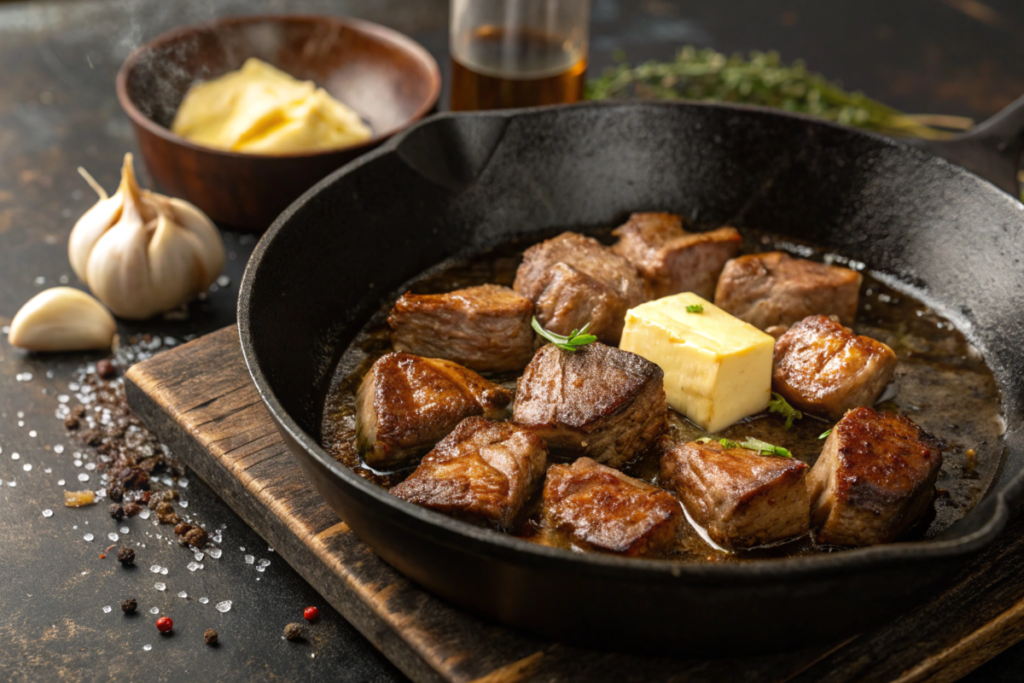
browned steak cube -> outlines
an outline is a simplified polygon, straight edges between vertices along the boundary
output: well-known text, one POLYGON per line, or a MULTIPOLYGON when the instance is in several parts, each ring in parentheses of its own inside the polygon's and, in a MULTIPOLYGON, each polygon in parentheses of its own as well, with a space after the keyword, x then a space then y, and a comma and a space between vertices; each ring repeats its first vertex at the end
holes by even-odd
POLYGON ((631 262, 637 269, 645 281, 647 298, 655 299, 683 292, 692 292, 709 300, 713 297, 718 278, 726 262, 738 254, 742 244, 742 237, 736 229, 728 226, 702 233, 689 233, 684 230, 680 216, 668 213, 634 213, 626 223, 612 231, 620 239, 611 249, 631 262))
POLYGON ((748 548, 772 544, 808 533, 810 518, 810 501, 805 480, 809 467, 799 460, 763 455, 745 448, 727 448, 718 442, 713 441, 706 443, 695 442, 667 447, 660 461, 659 485, 677 494, 694 521, 705 529, 714 542, 726 548, 748 548))
POLYGON ((791 325, 810 315, 836 315, 844 325, 852 325, 855 320, 862 276, 853 270, 792 257, 780 251, 740 256, 727 263, 718 281, 714 303, 735 316, 763 330, 776 325, 791 325))
POLYGON ((507 529, 540 483, 545 471, 547 452, 544 442, 529 430, 510 423, 490 420, 479 417, 469 417, 464 420, 428 454, 424 457, 419 466, 407 479, 391 490, 392 494, 410 502, 469 521, 507 529))
POLYGON ((534 333, 531 327, 533 302, 506 287, 488 284, 441 294, 418 295, 407 293, 396 302, 388 318, 394 349, 426 357, 447 359, 479 372, 507 372, 521 370, 532 358, 534 350, 534 333))
POLYGON ((543 492, 545 521, 549 527, 567 535, 575 545, 582 548, 639 557, 661 552, 673 544, 678 526, 683 516, 680 503, 669 493, 600 464, 589 458, 580 458, 571 465, 553 465, 549 468, 543 492))
POLYGON ((505 417, 513 398, 513 393, 450 361, 424 358, 400 352, 392 352, 377 360, 363 379, 356 395, 356 425, 357 441, 367 463, 376 466, 394 465, 429 450, 466 417, 477 415, 494 418, 505 417))
POLYGON ((778 339, 775 346, 773 369, 773 388, 799 410, 840 419, 850 407, 871 406, 892 379, 898 359, 892 349, 885 344, 865 336, 856 335, 848 328, 824 316, 817 315, 805 318, 792 327, 778 339))
POLYGON ((621 335, 626 310, 645 301, 644 283, 634 267, 624 258, 611 252, 594 239, 570 231, 526 249, 513 286, 515 290, 534 301, 536 317, 544 327, 558 334, 566 335, 592 321, 590 332, 606 343, 617 344, 621 335))
POLYGON ((933 497, 934 487, 942 462, 942 454, 938 443, 909 419, 892 413, 882 413, 861 406, 850 411, 833 428, 817 461, 808 476, 812 510, 811 519, 819 543, 840 546, 866 546, 894 541, 917 522, 928 510, 933 497))
POLYGON ((587 456, 613 467, 619 467, 653 443, 667 429, 667 409, 662 370, 655 364, 635 354, 596 342, 572 352, 564 351, 550 344, 541 348, 526 369, 518 384, 513 416, 514 421, 532 429, 560 454, 572 456, 587 456))

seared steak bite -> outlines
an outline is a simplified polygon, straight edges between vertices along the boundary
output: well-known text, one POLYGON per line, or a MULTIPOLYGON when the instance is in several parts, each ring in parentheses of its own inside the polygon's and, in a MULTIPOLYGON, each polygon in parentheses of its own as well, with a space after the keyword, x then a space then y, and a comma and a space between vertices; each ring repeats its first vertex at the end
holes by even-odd
POLYGON ((693 292, 707 299, 713 298, 717 280, 726 262, 738 254, 742 243, 742 238, 738 231, 730 226, 702 233, 688 233, 683 229, 681 217, 668 213, 634 213, 627 222, 613 231, 620 240, 610 249, 631 262, 645 280, 647 299, 656 299, 682 292, 693 292))
POLYGON ((929 508, 942 459, 938 443, 909 419, 892 413, 880 413, 870 408, 860 407, 849 411, 833 428, 817 461, 808 476, 812 510, 811 519, 819 543, 840 546, 866 546, 893 541, 916 523, 929 508))
POLYGON ((552 465, 548 471, 543 493, 545 519, 548 526, 570 536, 573 543, 582 548, 634 556, 644 556, 661 551, 672 545, 679 523, 683 516, 679 501, 667 492, 602 465, 589 458, 580 458, 571 465, 552 465))
POLYGON ((534 355, 534 333, 530 326, 534 303, 509 288, 489 284, 441 294, 418 295, 407 292, 396 302, 388 318, 394 349, 426 357, 447 359, 479 372, 507 372, 521 370, 534 355))
POLYGON ((660 461, 659 485, 677 494, 694 521, 706 530, 713 541, 726 548, 748 548, 775 543, 807 533, 810 519, 810 503, 805 478, 810 467, 796 459, 762 455, 754 451, 742 448, 726 448, 717 441, 706 443, 693 442, 680 445, 668 445, 660 461))
POLYGON ((475 415, 496 418, 504 417, 513 398, 512 392, 488 381, 473 372, 454 363, 439 359, 429 359, 400 352, 392 352, 377 360, 363 379, 356 396, 356 431, 358 446, 364 451, 364 460, 371 465, 394 465, 426 451, 443 438, 464 418, 475 415))
POLYGON ((588 322, 592 323, 590 332, 606 343, 618 344, 627 310, 645 300, 644 284, 636 270, 625 258, 611 252, 596 240, 576 233, 567 232, 526 249, 513 286, 515 290, 535 302, 537 318, 544 327, 558 334, 568 335, 588 322))
POLYGON ((773 388, 798 409, 839 419, 850 407, 871 406, 892 378, 897 362, 896 354, 885 344, 865 336, 856 335, 848 328, 824 316, 809 316, 793 326, 777 340, 774 351, 773 376, 773 388))
POLYGON ((533 430, 557 453, 573 456, 587 456, 613 467, 618 467, 649 446, 667 427, 667 409, 662 370, 655 364, 635 354, 596 342, 569 353, 550 344, 542 347, 527 367, 518 384, 512 420, 533 430))
POLYGON ((741 256, 730 261, 726 264, 718 281, 714 303, 733 315, 763 330, 776 325, 791 325, 810 315, 836 315, 844 325, 852 325, 855 319, 862 276, 854 270, 791 257, 781 251, 741 256))
POLYGON ((529 430, 510 423, 490 420, 479 417, 469 417, 464 420, 428 454, 424 457, 419 466, 407 479, 391 490, 392 494, 407 501, 470 521, 507 529, 539 484, 544 475, 547 452, 544 442, 529 430))

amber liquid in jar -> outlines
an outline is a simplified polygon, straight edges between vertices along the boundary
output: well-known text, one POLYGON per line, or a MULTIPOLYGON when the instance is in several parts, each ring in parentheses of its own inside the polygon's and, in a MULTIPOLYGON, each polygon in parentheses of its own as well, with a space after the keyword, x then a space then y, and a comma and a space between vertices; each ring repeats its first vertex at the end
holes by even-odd
POLYGON ((469 38, 460 54, 453 55, 451 110, 495 109, 576 102, 582 100, 587 58, 577 49, 573 49, 570 41, 543 33, 522 31, 511 33, 501 28, 487 26, 477 29, 469 38))

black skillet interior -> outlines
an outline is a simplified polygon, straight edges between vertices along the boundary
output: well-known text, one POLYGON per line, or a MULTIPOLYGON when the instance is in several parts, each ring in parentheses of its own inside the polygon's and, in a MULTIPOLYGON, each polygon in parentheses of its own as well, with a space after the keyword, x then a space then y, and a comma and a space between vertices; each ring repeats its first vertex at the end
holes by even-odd
POLYGON ((260 243, 246 272, 239 303, 239 326, 247 364, 268 407, 317 490, 383 558, 439 595, 481 614, 558 639, 602 647, 710 654, 772 651, 843 637, 904 609, 997 535, 1022 489, 1024 385, 1024 206, 965 170, 891 140, 791 115, 743 107, 668 103, 625 103, 434 117, 322 181, 281 216, 260 243), (484 531, 396 500, 335 462, 317 445, 324 397, 336 359, 364 323, 404 281, 453 256, 477 252, 511 239, 558 229, 609 226, 636 210, 667 210, 690 216, 699 229, 727 224, 755 227, 822 244, 861 262, 954 322, 984 354, 1002 391, 1007 425, 1005 461, 990 496, 936 541, 897 544, 805 558, 751 562, 733 566, 692 565, 573 554, 484 531))

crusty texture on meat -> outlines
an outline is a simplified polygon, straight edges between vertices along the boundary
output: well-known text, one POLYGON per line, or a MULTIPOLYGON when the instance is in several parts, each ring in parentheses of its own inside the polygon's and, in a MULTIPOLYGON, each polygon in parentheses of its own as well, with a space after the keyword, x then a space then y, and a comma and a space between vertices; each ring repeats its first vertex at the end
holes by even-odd
POLYGON ((580 458, 571 465, 552 465, 548 471, 543 493, 545 519, 548 526, 570 536, 578 547, 638 557, 657 553, 672 545, 679 523, 683 516, 679 501, 667 492, 602 465, 589 458, 580 458))
POLYGON ((429 359, 400 352, 392 352, 377 360, 363 379, 356 395, 356 427, 357 441, 367 463, 376 466, 397 464, 430 449, 466 417, 477 415, 493 418, 505 417, 513 397, 513 393, 452 362, 439 359, 429 359))
POLYGON ((655 299, 683 292, 692 292, 710 300, 714 295, 717 280, 726 262, 738 254, 742 244, 742 237, 735 228, 725 227, 702 233, 687 233, 682 226, 682 220, 678 215, 667 213, 634 213, 627 222, 612 232, 620 239, 611 249, 631 262, 637 269, 645 282, 647 299, 655 299))
POLYGON ((596 342, 569 353, 549 344, 541 348, 527 367, 518 383, 513 420, 536 431, 558 455, 587 456, 613 467, 619 467, 652 444, 667 428, 667 409, 662 370, 655 364, 635 354, 596 342))
POLYGON ((533 302, 507 287, 487 284, 442 294, 419 295, 407 293, 397 300, 388 318, 394 349, 426 357, 447 359, 479 372, 508 372, 521 370, 532 358, 534 350, 534 333, 531 327, 533 302))
POLYGON ((696 523, 705 529, 712 540, 725 548, 748 548, 776 543, 808 533, 810 517, 810 501, 805 480, 809 467, 799 460, 762 455, 744 448, 726 448, 717 441, 705 443, 694 442, 678 445, 667 445, 660 461, 659 485, 677 494, 696 523))
POLYGON ((872 405, 893 377, 897 361, 895 353, 885 344, 865 336, 856 335, 848 328, 824 316, 809 316, 797 323, 777 340, 774 352, 773 375, 773 388, 799 410, 840 419, 850 408, 872 405))
POLYGON ((763 330, 778 325, 791 325, 810 315, 836 315, 843 324, 852 325, 855 320, 862 276, 853 270, 792 257, 780 251, 739 256, 726 264, 718 281, 714 303, 731 314, 763 330))
POLYGON ((567 232, 526 249, 513 286, 515 290, 535 302, 535 315, 544 327, 558 334, 566 335, 592 321, 590 332, 606 343, 617 344, 621 335, 626 310, 645 301, 644 282, 633 266, 624 258, 611 252, 595 239, 571 232, 567 232), (586 306, 585 314, 577 312, 578 306, 586 306), (556 268, 559 263, 567 267, 556 268))
POLYGON ((392 494, 407 501, 472 522, 481 523, 501 529, 508 529, 519 512, 536 489, 544 475, 547 453, 545 443, 529 430, 510 423, 494 421, 479 417, 469 417, 464 420, 428 454, 424 457, 419 466, 407 479, 391 490, 392 494))
POLYGON ((628 306, 624 300, 605 284, 560 261, 551 267, 545 287, 536 300, 536 308, 539 322, 546 328, 559 334, 568 335, 574 330, 582 330, 587 323, 591 325, 588 331, 603 340, 620 339, 628 306))
POLYGON ((942 462, 941 449, 936 441, 907 418, 891 413, 882 413, 861 406, 850 411, 833 428, 817 461, 808 476, 812 510, 811 517, 818 543, 841 546, 866 546, 894 541, 917 522, 928 510, 933 497, 934 487, 942 462))

